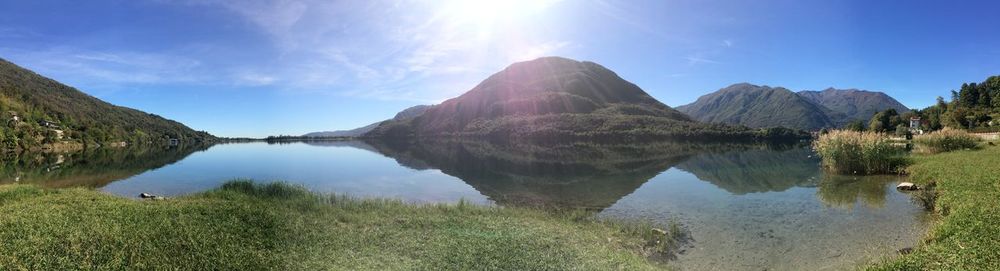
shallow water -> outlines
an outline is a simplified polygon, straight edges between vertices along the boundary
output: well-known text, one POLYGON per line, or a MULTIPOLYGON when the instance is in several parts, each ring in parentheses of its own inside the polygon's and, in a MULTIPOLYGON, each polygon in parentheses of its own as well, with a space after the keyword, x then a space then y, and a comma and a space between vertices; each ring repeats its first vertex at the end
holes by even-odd
POLYGON ((142 192, 173 196, 208 190, 236 177, 264 181, 281 180, 303 185, 315 191, 345 194, 362 197, 391 197, 413 202, 454 202, 461 199, 482 204, 583 208, 597 212, 599 216, 681 223, 693 238, 670 264, 685 270, 743 270, 750 269, 801 270, 848 269, 915 244, 926 228, 926 214, 904 194, 892 188, 901 178, 894 176, 856 177, 823 175, 812 152, 804 146, 782 146, 667 143, 613 146, 582 144, 555 146, 523 145, 512 146, 471 141, 406 143, 346 141, 338 142, 278 144, 252 143, 151 150, 108 150, 71 154, 32 154, 5 158, 0 175, 0 182, 23 182, 55 187, 86 186, 131 198, 142 192))

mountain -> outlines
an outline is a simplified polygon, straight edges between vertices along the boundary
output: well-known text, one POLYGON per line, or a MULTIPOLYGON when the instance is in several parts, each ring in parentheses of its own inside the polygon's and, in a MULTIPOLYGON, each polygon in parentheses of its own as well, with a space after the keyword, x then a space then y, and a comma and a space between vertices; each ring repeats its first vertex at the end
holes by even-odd
POLYGON ((464 94, 429 108, 421 115, 411 119, 386 121, 365 136, 381 138, 444 137, 472 137, 508 140, 515 139, 542 140, 633 140, 675 138, 695 139, 718 138, 752 138, 756 132, 744 127, 699 123, 658 101, 637 86, 623 79, 612 71, 596 63, 557 57, 544 57, 537 59, 513 64, 486 79, 464 94))
POLYGON ((876 113, 891 108, 901 113, 911 111, 907 107, 885 93, 853 89, 839 89, 829 88, 822 91, 801 91, 797 93, 798 95, 835 112, 844 114, 843 118, 836 120, 840 123, 846 123, 855 120, 868 120, 876 113))
MULTIPOLYGON (((349 130, 328 131, 320 132, 314 132, 303 135, 305 137, 356 137, 361 136, 379 126, 383 121, 379 121, 362 127, 349 130)), ((397 113, 391 120, 402 120, 416 117, 423 113, 426 109, 430 107, 429 105, 418 105, 403 110, 397 113)))
POLYGON ((676 108, 680 111, 700 121, 743 125, 754 128, 781 127, 814 131, 824 128, 839 127, 854 120, 868 120, 874 113, 891 108, 904 112, 910 110, 885 93, 850 89, 843 90, 830 88, 822 91, 802 91, 797 93, 781 87, 758 86, 746 83, 738 83, 701 97, 696 102, 676 108))
POLYGON ((407 108, 397 113, 392 120, 400 120, 412 118, 416 117, 424 113, 427 109, 431 107, 431 105, 418 105, 411 107, 407 108))
POLYGON ((700 97, 694 103, 678 107, 677 109, 700 121, 743 125, 756 128, 771 127, 782 127, 806 130, 817 130, 821 128, 835 126, 834 120, 825 112, 823 107, 806 99, 787 89, 779 87, 775 88, 744 83, 738 83, 700 97))
POLYGON ((0 58, 0 114, 6 124, 0 130, 0 148, 30 148, 37 147, 41 144, 61 142, 76 142, 86 144, 124 141, 134 144, 143 144, 147 143, 164 144, 170 139, 178 139, 182 141, 210 141, 216 138, 205 132, 195 131, 178 122, 137 110, 108 103, 70 87, 4 60, 0 58))
POLYGON ((365 126, 349 130, 326 131, 320 132, 314 132, 303 135, 305 137, 353 137, 360 136, 370 131, 379 125, 382 121, 374 123, 365 126))

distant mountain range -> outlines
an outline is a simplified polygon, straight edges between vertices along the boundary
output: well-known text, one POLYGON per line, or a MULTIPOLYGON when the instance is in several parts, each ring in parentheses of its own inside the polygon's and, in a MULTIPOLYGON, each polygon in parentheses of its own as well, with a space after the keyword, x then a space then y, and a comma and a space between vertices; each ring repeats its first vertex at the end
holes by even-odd
POLYGON ((623 79, 610 70, 596 63, 556 57, 545 57, 534 60, 516 63, 489 77, 466 93, 429 108, 417 117, 383 122, 365 135, 369 137, 390 138, 429 137, 453 137, 458 136, 497 139, 560 140, 582 139, 587 140, 634 140, 675 138, 694 139, 727 138, 752 138, 760 135, 759 131, 737 126, 700 123, 658 101, 637 86, 623 79))
POLYGON ((802 91, 797 93, 781 87, 760 86, 746 83, 738 83, 700 97, 693 103, 676 108, 696 120, 707 122, 743 125, 754 128, 773 127, 782 127, 813 131, 825 128, 840 127, 849 122, 856 120, 867 120, 876 112, 891 108, 901 112, 910 111, 905 106, 884 93, 850 89, 843 90, 830 88, 822 91, 802 91))
MULTIPOLYGON (((305 137, 359 137, 379 126, 384 121, 380 121, 362 127, 349 130, 326 131, 322 132, 314 132, 303 135, 305 137)), ((416 117, 423 113, 431 105, 419 105, 410 107, 396 114, 391 120, 403 120, 416 117)))
POLYGON ((855 120, 869 120, 875 113, 889 109, 894 109, 899 113, 910 111, 910 109, 885 93, 853 89, 840 89, 828 88, 822 91, 801 91, 796 94, 839 114, 843 114, 843 116, 834 116, 839 123, 846 123, 855 120))
POLYGON ((68 141, 84 143, 101 143, 125 141, 132 144, 152 142, 157 143, 166 143, 168 139, 177 139, 183 141, 207 141, 215 138, 210 134, 193 130, 178 122, 137 110, 108 103, 70 87, 4 60, 0 58, 0 114, 5 125, 0 126, 0 149, 9 148, 35 148, 38 144, 68 141))

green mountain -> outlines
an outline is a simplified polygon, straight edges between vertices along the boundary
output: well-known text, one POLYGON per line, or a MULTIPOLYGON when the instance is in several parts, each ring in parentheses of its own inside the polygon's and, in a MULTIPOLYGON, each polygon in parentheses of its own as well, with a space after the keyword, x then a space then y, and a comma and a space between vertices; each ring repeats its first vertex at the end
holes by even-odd
POLYGON ((29 149, 52 143, 68 143, 99 144, 124 141, 133 144, 167 144, 169 139, 177 139, 181 141, 211 141, 215 137, 205 132, 195 131, 178 122, 130 108, 112 105, 73 88, 25 69, 0 58, 0 115, 5 125, 0 126, 0 148, 11 149, 16 148, 29 149))
POLYGON ((829 109, 834 112, 842 115, 835 119, 840 125, 855 120, 869 120, 875 113, 889 109, 894 109, 900 113, 911 111, 907 107, 885 93, 868 91, 855 89, 839 89, 829 88, 822 91, 801 91, 797 93, 800 96, 829 109))
POLYGON ((815 131, 823 128, 840 127, 853 120, 868 120, 874 113, 891 108, 901 112, 910 110, 885 93, 850 89, 843 90, 830 88, 822 91, 802 91, 797 93, 781 87, 759 86, 741 82, 703 96, 693 103, 678 107, 678 110, 700 121, 743 125, 754 128, 781 127, 815 131))
POLYGON ((755 128, 772 127, 782 127, 806 130, 817 130, 821 128, 835 126, 835 121, 825 112, 823 107, 808 100, 787 89, 779 87, 759 86, 746 83, 739 83, 727 87, 715 92, 702 96, 694 103, 678 107, 679 110, 700 121, 717 123, 736 124, 755 128))
MULTIPOLYGON (((305 137, 356 137, 361 136, 379 126, 384 121, 380 121, 365 126, 349 130, 326 131, 322 132, 314 132, 303 135, 305 137)), ((399 112, 390 120, 403 120, 416 117, 422 114, 431 105, 419 105, 410 107, 399 112)))
POLYGON ((623 79, 610 70, 596 63, 556 57, 545 57, 530 61, 515 63, 486 79, 464 94, 429 108, 421 115, 411 119, 386 121, 365 136, 382 138, 443 137, 469 137, 508 140, 607 140, 611 141, 657 139, 754 138, 757 132, 743 127, 699 123, 658 101, 637 86, 623 79))

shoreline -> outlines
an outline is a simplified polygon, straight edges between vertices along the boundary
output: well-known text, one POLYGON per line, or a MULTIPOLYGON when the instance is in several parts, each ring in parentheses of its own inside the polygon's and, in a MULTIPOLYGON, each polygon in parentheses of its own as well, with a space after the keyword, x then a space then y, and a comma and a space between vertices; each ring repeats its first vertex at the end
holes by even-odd
POLYGON ((683 235, 676 227, 654 227, 645 223, 594 219, 591 213, 571 211, 554 213, 537 209, 477 206, 461 202, 454 204, 405 204, 400 201, 380 199, 361 199, 311 193, 300 187, 279 183, 257 185, 247 181, 234 181, 212 191, 163 200, 137 200, 123 198, 89 189, 44 189, 29 185, 0 185, 0 235, 5 241, 0 247, 0 269, 229 269, 290 269, 294 270, 341 269, 471 269, 487 267, 506 270, 564 269, 608 269, 653 270, 664 267, 651 258, 679 243, 683 235))
POLYGON ((911 181, 922 187, 931 189, 936 196, 930 199, 934 209, 933 214, 937 217, 921 242, 904 255, 872 264, 863 268, 870 270, 935 270, 939 269, 958 270, 1000 270, 1000 239, 997 235, 1000 230, 1000 224, 994 223, 1000 216, 1000 156, 1000 148, 983 144, 980 149, 957 151, 926 155, 914 154, 910 156, 915 162, 906 168, 911 181))

